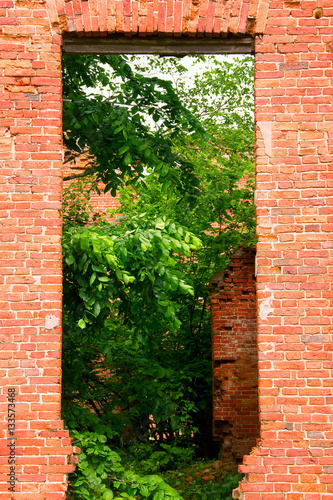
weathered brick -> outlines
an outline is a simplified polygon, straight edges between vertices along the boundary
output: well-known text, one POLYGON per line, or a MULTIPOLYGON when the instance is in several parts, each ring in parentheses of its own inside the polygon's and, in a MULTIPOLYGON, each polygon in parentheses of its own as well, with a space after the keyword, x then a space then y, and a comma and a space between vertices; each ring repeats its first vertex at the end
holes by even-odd
POLYGON ((238 459, 247 454, 256 443, 259 433, 258 394, 258 380, 257 371, 258 360, 256 316, 255 248, 239 250, 232 259, 227 269, 213 278, 211 284, 212 289, 211 302, 213 350, 213 377, 214 381, 213 414, 213 431, 215 439, 221 442, 221 451, 223 456, 231 453, 238 459))
MULTIPOLYGON (((2 298, 0 309, 2 335, 9 336, 0 352, 0 368, 5 371, 4 387, 17 386, 19 414, 17 447, 20 478, 15 499, 64 500, 66 487, 67 455, 72 452, 66 433, 54 437, 52 446, 46 448, 38 437, 42 431, 61 429, 58 365, 40 363, 60 361, 59 337, 45 339, 45 320, 50 315, 59 318, 61 285, 59 207, 61 194, 61 84, 60 65, 61 33, 68 31, 83 36, 104 36, 108 33, 152 35, 226 36, 230 32, 237 34, 263 34, 256 39, 257 199, 258 231, 257 275, 259 383, 261 441, 242 467, 249 480, 240 485, 239 494, 247 500, 328 500, 333 493, 330 469, 320 469, 332 464, 332 382, 333 352, 331 300, 332 296, 332 162, 333 158, 332 65, 333 58, 331 2, 266 0, 215 2, 203 0, 197 3, 188 0, 147 3, 127 0, 51 0, 31 2, 0 0, 1 103, 0 132, 1 181, 1 213, 0 240, 8 245, 2 247, 2 298), (50 464, 43 474, 40 467, 47 456, 50 464), (23 449, 23 439, 30 439, 35 442, 23 449), (321 460, 315 467, 311 465, 317 456, 321 460), (65 467, 58 470, 51 465, 65 467)), ((11 498, 6 482, 7 464, 0 460, 0 498, 11 498)), ((221 419, 232 407, 225 407, 215 414, 221 419)), ((225 349, 233 349, 230 341, 225 349)))

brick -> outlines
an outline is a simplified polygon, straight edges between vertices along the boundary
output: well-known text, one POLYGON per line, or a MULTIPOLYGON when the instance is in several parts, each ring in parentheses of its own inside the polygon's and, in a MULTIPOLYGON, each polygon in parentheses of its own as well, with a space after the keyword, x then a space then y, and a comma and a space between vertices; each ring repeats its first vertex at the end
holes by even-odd
MULTIPOLYGON (((328 500, 333 495, 332 470, 316 468, 313 461, 319 459, 328 467, 332 466, 332 380, 333 352, 331 299, 332 295, 332 131, 332 79, 333 72, 332 9, 330 0, 322 0, 323 17, 316 19, 313 15, 318 3, 309 1, 219 0, 148 2, 125 0, 49 0, 35 4, 0 0, 1 104, 0 127, 10 128, 8 134, 0 134, 1 186, 5 186, 6 198, 0 198, 2 222, 0 237, 3 252, 1 272, 4 276, 0 311, 2 334, 9 337, 0 349, 0 368, 8 371, 2 379, 4 387, 14 385, 19 388, 21 419, 18 438, 20 469, 20 489, 14 498, 28 500, 63 500, 71 465, 66 466, 67 454, 73 453, 66 434, 55 436, 47 447, 38 438, 43 430, 63 428, 58 418, 60 386, 56 365, 42 363, 60 361, 59 337, 44 339, 46 314, 60 315, 61 273, 59 244, 60 226, 58 209, 61 193, 61 125, 59 113, 61 109, 60 54, 62 33, 67 30, 81 36, 103 36, 107 33, 180 36, 225 36, 229 33, 263 35, 256 38, 256 120, 272 124, 257 131, 257 211, 258 219, 257 298, 242 302, 238 293, 242 285, 234 278, 244 267, 233 268, 233 307, 229 326, 237 333, 233 342, 229 330, 222 331, 217 315, 224 311, 220 301, 213 298, 213 322, 219 332, 215 337, 216 361, 229 361, 215 366, 217 377, 216 400, 225 403, 215 407, 216 422, 233 421, 234 453, 238 456, 248 452, 258 434, 258 410, 247 413, 247 426, 242 426, 246 408, 240 401, 255 402, 254 392, 246 392, 234 370, 236 364, 241 374, 246 369, 236 357, 237 352, 243 352, 242 341, 248 340, 249 366, 254 366, 255 299, 258 306, 258 362, 262 439, 243 463, 242 470, 248 473, 248 481, 241 484, 239 490, 245 500, 328 500), (238 401, 226 399, 233 393, 218 394, 222 372, 233 380, 238 401), (41 467, 47 459, 48 483, 41 467), (35 442, 23 449, 22 444, 29 439, 35 442), (36 275, 40 284, 34 285, 36 275)), ((6 480, 0 475, 1 498, 8 499, 6 480)), ((229 282, 219 280, 219 293, 224 294, 229 282)), ((103 199, 104 206, 113 201, 106 195, 103 199)))
POLYGON ((251 448, 255 446, 256 440, 259 436, 258 391, 257 366, 258 362, 256 316, 255 304, 256 300, 255 263, 255 250, 251 248, 241 250, 234 255, 226 271, 217 275, 212 279, 211 286, 213 290, 211 297, 212 331, 213 339, 213 368, 214 384, 213 407, 213 431, 215 439, 221 442, 221 449, 222 457, 231 452, 238 459, 250 452, 251 448))

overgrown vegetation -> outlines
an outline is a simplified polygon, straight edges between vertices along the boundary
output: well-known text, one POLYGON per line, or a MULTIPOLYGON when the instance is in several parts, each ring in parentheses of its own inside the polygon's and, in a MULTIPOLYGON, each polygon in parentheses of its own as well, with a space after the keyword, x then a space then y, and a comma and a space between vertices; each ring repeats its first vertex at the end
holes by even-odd
MULTIPOLYGON (((185 477, 184 467, 192 467, 197 457, 213 458, 217 452, 211 436, 211 343, 209 301, 209 282, 216 272, 225 267, 231 255, 239 245, 248 245, 254 242, 253 171, 253 116, 252 61, 249 57, 232 63, 209 58, 210 68, 197 74, 190 85, 186 79, 187 69, 178 59, 150 58, 144 61, 120 56, 72 57, 64 56, 64 133, 69 159, 85 153, 87 168, 82 177, 67 189, 64 199, 64 272, 63 417, 77 445, 81 447, 80 463, 71 480, 70 495, 74 499, 143 498, 158 500, 165 498, 206 498, 227 499, 240 477, 230 470, 231 475, 221 474, 212 485, 194 473, 185 477), (113 215, 93 214, 88 197, 100 179, 113 194, 120 192, 121 207, 113 215), (107 97, 96 93, 100 85, 109 89, 107 97), (152 76, 154 72, 172 76, 172 81, 152 76), (87 94, 86 86, 95 90, 87 94)), ((207 63, 207 58, 199 57, 196 62, 207 63)))

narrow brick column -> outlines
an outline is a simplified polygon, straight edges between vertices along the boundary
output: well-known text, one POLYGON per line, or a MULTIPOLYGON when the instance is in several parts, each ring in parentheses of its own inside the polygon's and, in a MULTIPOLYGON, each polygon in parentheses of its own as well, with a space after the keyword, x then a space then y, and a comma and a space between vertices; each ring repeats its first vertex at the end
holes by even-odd
POLYGON ((241 459, 254 447, 259 436, 258 393, 258 363, 256 297, 255 264, 255 247, 250 247, 239 250, 233 257, 227 269, 215 276, 212 281, 211 310, 212 314, 213 374, 213 433, 216 440, 221 442, 221 458, 226 459, 234 458, 241 459))
POLYGON ((13 498, 20 500, 59 500, 64 498, 67 476, 74 466, 67 464, 72 450, 70 439, 60 419, 61 365, 61 203, 62 176, 60 36, 51 31, 49 16, 42 1, 1 0, 0 5, 0 91, 1 95, 0 124, 0 237, 1 259, 0 296, 0 369, 1 381, 0 406, 0 500, 13 498))
POLYGON ((257 200, 257 228, 259 240, 257 251, 259 382, 259 396, 261 427, 261 442, 250 456, 245 457, 245 464, 241 470, 247 474, 246 481, 241 484, 239 495, 246 500, 331 500, 333 496, 333 383, 332 379, 333 357, 332 325, 333 199, 333 116, 332 112, 333 10, 331 1, 304 1, 298 2, 270 1, 265 35, 256 41, 257 200))

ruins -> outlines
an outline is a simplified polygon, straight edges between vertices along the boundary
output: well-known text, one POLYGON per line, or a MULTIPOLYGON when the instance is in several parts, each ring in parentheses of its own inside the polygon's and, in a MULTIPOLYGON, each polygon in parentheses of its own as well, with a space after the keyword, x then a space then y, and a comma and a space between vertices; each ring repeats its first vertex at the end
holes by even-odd
POLYGON ((333 495, 333 342, 332 338, 333 222, 333 8, 331 0, 0 0, 1 101, 0 112, 1 191, 0 206, 1 275, 0 279, 1 373, 0 495, 2 500, 64 500, 67 487, 67 474, 73 469, 75 460, 73 447, 60 419, 61 365, 61 194, 62 188, 61 53, 153 53, 182 55, 186 53, 253 53, 255 57, 256 195, 258 245, 256 255, 259 411, 260 437, 251 453, 245 456, 241 469, 246 475, 235 495, 244 500, 330 500, 333 495))

